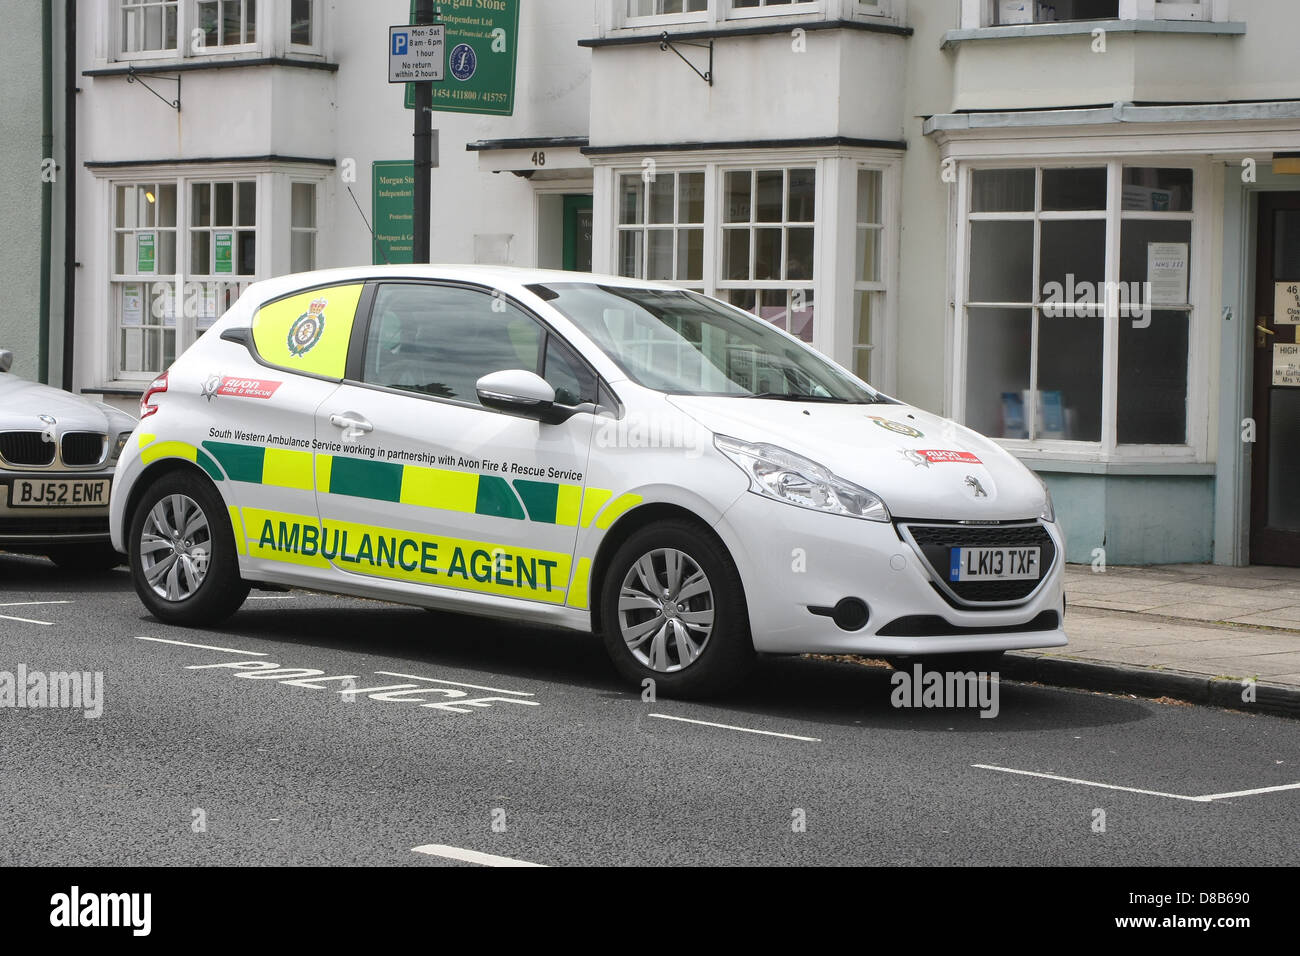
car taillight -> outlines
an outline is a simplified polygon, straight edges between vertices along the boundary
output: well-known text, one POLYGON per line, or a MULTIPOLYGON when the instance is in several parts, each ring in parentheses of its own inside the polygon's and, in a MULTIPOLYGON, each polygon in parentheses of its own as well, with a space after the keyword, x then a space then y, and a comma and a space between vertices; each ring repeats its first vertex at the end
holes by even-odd
POLYGON ((149 385, 141 398, 140 411, 141 420, 150 416, 158 411, 158 406, 151 401, 155 396, 168 391, 168 373, 164 372, 149 385))

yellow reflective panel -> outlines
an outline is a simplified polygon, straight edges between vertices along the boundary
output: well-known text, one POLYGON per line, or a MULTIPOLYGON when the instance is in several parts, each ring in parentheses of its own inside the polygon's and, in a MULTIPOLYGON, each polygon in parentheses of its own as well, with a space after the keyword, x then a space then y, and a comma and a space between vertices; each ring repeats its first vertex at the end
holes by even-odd
POLYGON ((312 290, 272 302, 258 310, 253 320, 253 335, 258 354, 268 362, 288 370, 341 379, 344 375, 347 354, 358 302, 364 285, 358 283, 312 290))

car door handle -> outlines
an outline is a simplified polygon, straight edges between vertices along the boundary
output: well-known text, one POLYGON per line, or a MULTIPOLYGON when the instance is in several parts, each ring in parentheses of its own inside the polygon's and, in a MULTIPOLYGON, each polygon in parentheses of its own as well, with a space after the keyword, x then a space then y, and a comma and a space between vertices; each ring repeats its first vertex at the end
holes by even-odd
POLYGON ((371 422, 353 412, 347 412, 340 414, 331 414, 329 423, 350 433, 367 433, 373 431, 373 426, 371 422))

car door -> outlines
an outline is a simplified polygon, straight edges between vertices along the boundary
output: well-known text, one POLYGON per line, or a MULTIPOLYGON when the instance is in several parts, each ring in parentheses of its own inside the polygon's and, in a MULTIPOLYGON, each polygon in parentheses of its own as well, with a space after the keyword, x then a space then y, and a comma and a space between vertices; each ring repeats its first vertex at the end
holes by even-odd
POLYGON ((479 287, 403 280, 373 285, 368 325, 355 336, 348 379, 321 407, 316 417, 317 493, 323 556, 347 573, 455 589, 471 595, 487 595, 554 604, 565 603, 594 424, 597 377, 543 323, 511 301, 479 287), (534 370, 556 385, 557 401, 582 409, 560 424, 546 424, 481 407, 474 387, 481 376, 506 369, 534 370))

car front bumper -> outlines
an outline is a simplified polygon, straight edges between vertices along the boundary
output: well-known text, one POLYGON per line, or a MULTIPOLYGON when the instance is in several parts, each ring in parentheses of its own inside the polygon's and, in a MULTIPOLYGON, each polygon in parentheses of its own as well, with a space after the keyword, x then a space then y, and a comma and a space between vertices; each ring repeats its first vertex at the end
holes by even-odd
POLYGON ((1057 524, 1041 523, 1054 544, 1054 560, 1031 595, 1014 605, 995 607, 956 607, 940 593, 941 583, 924 558, 892 525, 815 512, 746 493, 725 513, 715 528, 734 557, 745 589, 755 650, 766 653, 834 653, 876 656, 904 656, 1065 646, 1063 576, 1064 540, 1057 524), (868 606, 867 624, 855 630, 844 630, 825 612, 845 598, 858 598, 868 606))
POLYGON ((11 482, 17 478, 45 478, 56 480, 98 481, 113 478, 113 472, 108 470, 87 473, 49 472, 0 472, 0 548, 41 553, 48 547, 104 543, 110 541, 108 504, 94 507, 53 507, 45 508, 13 507, 10 503, 11 482))

